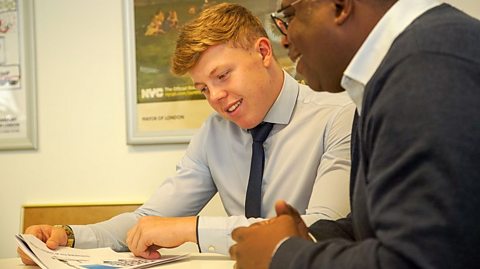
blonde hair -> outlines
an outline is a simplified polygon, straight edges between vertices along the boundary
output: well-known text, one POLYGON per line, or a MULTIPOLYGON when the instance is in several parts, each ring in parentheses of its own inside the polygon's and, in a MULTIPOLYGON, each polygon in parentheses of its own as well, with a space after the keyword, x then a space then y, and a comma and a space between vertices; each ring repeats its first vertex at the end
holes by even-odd
POLYGON ((197 62, 201 54, 211 46, 220 44, 229 43, 234 47, 240 47, 248 50, 252 47, 257 39, 261 37, 268 37, 260 20, 256 17, 247 9, 237 4, 227 3, 222 3, 210 7, 202 11, 198 17, 184 25, 181 29, 176 44, 175 54, 172 58, 172 65, 171 72, 177 75, 183 75, 189 71, 197 62))

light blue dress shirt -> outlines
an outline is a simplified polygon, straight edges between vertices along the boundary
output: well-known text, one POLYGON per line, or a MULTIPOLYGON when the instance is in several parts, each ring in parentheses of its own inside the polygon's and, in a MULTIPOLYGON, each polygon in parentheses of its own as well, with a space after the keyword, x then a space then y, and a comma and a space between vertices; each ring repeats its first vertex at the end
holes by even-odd
MULTIPOLYGON (((262 207, 261 216, 267 218, 275 216, 274 203, 280 199, 285 200, 299 210, 308 225, 321 218, 334 219, 344 217, 349 211, 350 133, 355 106, 346 93, 338 93, 314 92, 285 73, 285 80, 280 94, 263 121, 276 123, 264 144, 265 152, 265 164, 262 191, 262 207)), ((76 248, 111 247, 116 250, 127 250, 125 243, 126 233, 137 221, 141 216, 152 215, 173 217, 196 215, 218 191, 228 217, 199 217, 198 230, 199 246, 202 252, 213 252, 227 254, 229 248, 233 243, 230 234, 233 229, 240 226, 246 226, 261 219, 247 219, 244 215, 244 205, 250 167, 252 137, 248 131, 214 113, 204 123, 196 135, 192 138, 185 155, 178 164, 176 174, 172 177, 166 179, 147 202, 134 212, 121 214, 107 221, 90 225, 72 225, 76 240, 76 248)))

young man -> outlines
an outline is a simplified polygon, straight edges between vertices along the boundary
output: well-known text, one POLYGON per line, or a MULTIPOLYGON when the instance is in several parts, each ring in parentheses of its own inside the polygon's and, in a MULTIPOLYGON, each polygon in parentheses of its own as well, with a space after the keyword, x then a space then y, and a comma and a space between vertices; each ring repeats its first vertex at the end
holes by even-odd
POLYGON ((239 243, 230 249, 231 256, 237 260, 236 268, 373 268, 477 268, 480 261, 477 248, 480 243, 479 213, 480 171, 479 161, 480 111, 478 105, 480 98, 480 22, 446 4, 430 0, 344 0, 300 1, 284 0, 282 6, 288 21, 288 44, 293 46, 300 57, 299 66, 309 71, 303 74, 316 74, 315 89, 346 89, 356 104, 359 117, 353 133, 351 194, 352 212, 349 218, 334 222, 321 220, 310 227, 317 239, 317 244, 308 240, 306 226, 292 207, 280 201, 276 206, 279 217, 264 223, 234 230, 232 236, 239 243))
MULTIPOLYGON (((72 225, 70 235, 72 243, 78 248, 111 247, 116 250, 130 250, 136 255, 148 258, 156 258, 160 255, 156 250, 163 247, 175 247, 189 241, 198 243, 200 251, 226 253, 233 242, 230 235, 233 228, 274 216, 273 204, 278 199, 285 199, 301 210, 306 223, 312 223, 320 218, 337 219, 349 213, 348 197, 349 151, 351 124, 355 107, 346 94, 317 93, 296 81, 282 70, 274 57, 271 44, 259 20, 243 7, 232 4, 219 4, 203 11, 198 18, 186 24, 181 30, 173 60, 173 71, 177 74, 189 73, 196 88, 204 94, 208 102, 217 112, 207 119, 201 129, 193 138, 177 168, 177 173, 163 183, 146 203, 133 213, 122 214, 104 222, 85 226, 72 225), (274 125, 263 145, 265 155, 263 177, 260 188, 261 200, 256 206, 261 209, 256 217, 247 218, 245 206, 247 190, 250 186, 249 177, 252 152, 252 133, 263 121, 274 125), (218 191, 229 217, 199 217, 195 216, 218 191)), ((25 232, 35 234, 52 248, 67 244, 67 235, 64 230, 70 227, 32 226, 25 232)), ((22 255, 24 263, 32 262, 22 255)))

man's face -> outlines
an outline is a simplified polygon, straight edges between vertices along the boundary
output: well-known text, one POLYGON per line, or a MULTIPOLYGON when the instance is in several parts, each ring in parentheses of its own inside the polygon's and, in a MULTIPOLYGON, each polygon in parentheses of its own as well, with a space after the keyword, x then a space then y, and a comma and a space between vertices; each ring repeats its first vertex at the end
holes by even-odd
MULTIPOLYGON (((297 61, 297 72, 303 75, 311 88, 318 91, 338 91, 338 83, 334 83, 334 79, 338 78, 338 74, 335 73, 336 57, 336 51, 339 49, 335 41, 336 34, 333 30, 336 8, 334 4, 330 1, 320 0, 303 0, 285 9, 284 14, 289 24, 287 35, 283 40, 283 44, 288 44, 289 56, 293 61, 297 61)), ((291 4, 295 0, 283 0, 281 6, 283 8, 291 4)))
POLYGON ((274 102, 278 94, 276 90, 271 87, 271 78, 267 70, 268 66, 260 52, 254 49, 248 51, 242 48, 234 48, 228 44, 221 44, 210 47, 202 53, 196 65, 191 69, 189 73, 194 83, 195 87, 203 93, 213 109, 223 117, 233 122, 242 128, 247 129, 252 128, 262 122, 266 114, 274 102))

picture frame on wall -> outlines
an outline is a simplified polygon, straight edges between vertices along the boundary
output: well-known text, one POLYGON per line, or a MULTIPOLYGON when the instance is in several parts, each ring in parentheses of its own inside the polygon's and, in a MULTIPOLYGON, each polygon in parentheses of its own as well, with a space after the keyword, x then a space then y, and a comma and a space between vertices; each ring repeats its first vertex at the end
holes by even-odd
POLYGON ((26 0, 3 0, 0 6, 0 150, 37 149, 36 91, 35 45, 34 12, 34 1, 26 0))
POLYGON ((196 17, 201 10, 210 5, 222 2, 233 2, 238 3, 248 8, 263 21, 269 34, 277 47, 276 55, 282 65, 286 67, 292 64, 288 58, 287 53, 279 44, 279 35, 273 32, 275 27, 271 25, 269 14, 277 9, 278 1, 274 0, 263 1, 251 0, 223 1, 193 0, 123 0, 124 14, 124 38, 126 66, 125 70, 126 84, 127 144, 133 145, 144 144, 155 144, 188 143, 195 132, 213 111, 201 93, 193 87, 191 79, 186 76, 180 77, 170 74, 170 61, 174 51, 179 29, 186 22, 196 17))

